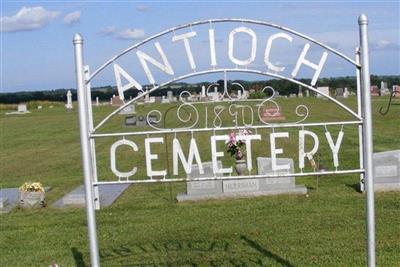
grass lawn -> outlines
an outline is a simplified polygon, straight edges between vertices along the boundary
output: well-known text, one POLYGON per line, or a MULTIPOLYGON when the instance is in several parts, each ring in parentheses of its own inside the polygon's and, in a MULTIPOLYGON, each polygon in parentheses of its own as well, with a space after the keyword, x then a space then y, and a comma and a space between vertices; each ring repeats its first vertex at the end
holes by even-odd
MULTIPOLYGON (((366 266, 365 196, 355 190, 359 177, 355 175, 321 177, 317 188, 316 178, 309 177, 296 179, 296 184, 305 184, 308 188, 308 196, 287 195, 187 203, 176 203, 175 196, 185 190, 185 183, 141 185, 132 185, 113 206, 96 211, 98 237, 102 266, 366 266)), ((18 187, 25 181, 39 181, 54 188, 46 194, 49 205, 83 182, 80 151, 78 120, 78 112, 67 113, 62 106, 51 109, 34 110, 31 114, 20 116, 6 116, 0 113, 1 136, 0 169, 0 187, 18 187)), ((61 209, 47 208, 39 210, 14 210, 8 214, 0 215, 0 266, 47 266, 55 262, 60 266, 90 266, 85 210, 75 208, 61 209)), ((377 266, 400 266, 400 192, 375 194, 376 214, 377 266)), ((382 116, 378 113, 379 107, 386 104, 386 98, 373 98, 374 148, 375 152, 400 149, 400 106, 396 99, 388 115, 382 116)), ((358 167, 358 145, 357 128, 346 127, 340 156, 342 168, 358 167)), ((304 99, 310 106, 310 121, 322 121, 348 119, 347 115, 325 101, 316 102, 312 99, 304 99)), ((115 138, 103 138, 97 142, 99 178, 109 180, 116 179, 110 171, 109 158, 109 149, 115 138)), ((285 156, 298 157, 297 137, 281 144, 285 150, 285 156)), ((196 138, 205 161, 210 160, 209 139, 199 134, 196 138)), ((284 115, 290 119, 297 104, 296 99, 283 100, 284 115)), ((268 141, 265 137, 263 141, 252 150, 254 155, 269 155, 268 141)), ((321 147, 321 160, 331 167, 332 156, 325 140, 321 147)), ((129 168, 129 151, 122 151, 118 160, 120 169, 129 168)), ((103 131, 121 129, 122 116, 117 116, 103 131)), ((110 111, 110 106, 96 109, 95 121, 99 121, 110 111)), ((145 175, 144 160, 138 153, 138 177, 145 175)), ((345 104, 355 107, 355 99, 347 99, 345 104)), ((340 127, 331 127, 335 140, 340 127)), ((161 162, 166 155, 163 148, 159 148, 161 162)), ((323 129, 316 129, 319 134, 323 139, 323 129)), ((181 135, 181 140, 188 140, 189 135, 181 135)), ((226 165, 233 160, 224 159, 226 165)), ((268 131, 260 131, 264 137, 268 131)))

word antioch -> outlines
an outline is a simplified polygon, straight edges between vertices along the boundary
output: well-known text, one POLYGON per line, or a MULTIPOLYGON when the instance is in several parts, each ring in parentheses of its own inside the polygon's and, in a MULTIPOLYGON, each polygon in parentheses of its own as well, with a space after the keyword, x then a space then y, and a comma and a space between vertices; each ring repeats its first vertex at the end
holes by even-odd
MULTIPOLYGON (((180 161, 186 174, 191 173, 193 163, 197 165, 200 173, 204 174, 203 166, 196 140, 193 136, 190 140, 188 157, 185 157, 180 141, 175 137, 173 141, 172 157, 173 161, 173 175, 178 175, 178 168, 180 161)), ((305 159, 312 161, 319 148, 319 138, 314 132, 307 130, 302 130, 298 131, 299 157, 298 163, 301 170, 305 167, 305 159), (312 145, 312 149, 305 151, 305 142, 307 138, 312 145)), ((164 143, 164 137, 153 137, 151 138, 146 138, 144 142, 146 170, 148 177, 165 177, 167 174, 167 170, 154 170, 151 163, 159 159, 158 155, 152 152, 152 146, 160 145, 164 143)), ((213 166, 213 171, 215 175, 231 174, 233 171, 232 167, 226 168, 219 166, 218 159, 224 157, 224 152, 217 149, 217 142, 225 142, 229 139, 229 135, 214 135, 210 137, 211 155, 213 166)), ((124 138, 115 142, 110 148, 111 170, 116 176, 122 178, 127 178, 134 175, 138 171, 135 165, 130 172, 122 172, 117 170, 116 159, 117 148, 121 146, 128 146, 135 152, 139 151, 137 144, 130 140, 124 138)), ((282 148, 277 147, 277 139, 282 139, 289 138, 289 132, 274 132, 269 134, 271 159, 272 161, 272 171, 290 170, 289 164, 277 164, 277 156, 284 153, 282 148)), ((341 129, 335 142, 329 130, 325 132, 325 137, 329 145, 332 154, 333 164, 336 169, 339 165, 339 160, 338 156, 341 144, 345 133, 341 129)), ((247 169, 251 171, 253 167, 252 162, 252 141, 257 140, 261 140, 261 134, 249 134, 236 137, 244 141, 246 146, 247 169)))
MULTIPOLYGON (((230 32, 228 42, 228 55, 229 61, 237 67, 247 67, 255 61, 257 53, 257 35, 252 29, 243 26, 235 28, 230 32), (246 35, 250 38, 251 44, 247 57, 239 59, 235 54, 235 45, 239 44, 235 37, 239 33, 246 35)), ((136 55, 150 84, 155 84, 157 83, 149 67, 149 63, 169 75, 175 75, 174 69, 159 42, 155 42, 154 45, 161 61, 157 60, 146 53, 138 49, 136 51, 136 55)), ((310 85, 314 86, 316 83, 328 56, 328 52, 324 51, 321 56, 318 62, 312 62, 307 59, 307 54, 311 44, 306 43, 303 48, 291 73, 291 78, 296 78, 302 65, 312 69, 314 72, 310 85)), ((284 71, 286 67, 274 65, 271 61, 271 52, 274 46, 279 46, 274 42, 281 40, 292 43, 293 39, 291 36, 283 32, 279 32, 270 36, 267 41, 263 55, 263 60, 268 70, 276 74, 284 71)), ((142 85, 129 74, 120 66, 114 62, 114 70, 117 88, 119 93, 119 96, 123 101, 125 92, 133 87, 142 91, 142 85), (122 77, 128 82, 126 84, 122 84, 122 77)), ((174 43, 182 43, 185 49, 181 49, 186 52, 186 57, 192 71, 190 72, 195 72, 197 67, 195 59, 193 55, 190 43, 197 35, 196 30, 182 34, 173 36, 171 41, 174 43)), ((209 56, 210 68, 214 69, 218 66, 216 48, 215 29, 208 29, 209 56)))

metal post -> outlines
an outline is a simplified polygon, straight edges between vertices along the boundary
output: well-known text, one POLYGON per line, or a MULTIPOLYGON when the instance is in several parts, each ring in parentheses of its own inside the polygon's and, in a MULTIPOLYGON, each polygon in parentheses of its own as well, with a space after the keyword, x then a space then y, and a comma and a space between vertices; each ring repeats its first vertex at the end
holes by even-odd
MULTIPOLYGON (((88 128, 89 132, 93 131, 94 126, 93 123, 92 100, 91 102, 91 89, 90 82, 86 84, 86 96, 85 100, 87 107, 88 128)), ((92 174, 91 179, 93 185, 93 182, 98 182, 97 169, 96 156, 95 143, 95 139, 91 138, 89 142, 90 142, 91 172, 92 174)), ((94 186, 93 189, 93 195, 95 210, 99 210, 100 208, 100 200, 98 186, 94 186)), ((88 65, 84 66, 84 75, 86 82, 90 76, 90 70, 88 65)))
MULTIPOLYGON (((362 113, 362 109, 361 105, 362 101, 361 79, 360 74, 360 68, 356 67, 356 73, 357 95, 357 114, 361 117, 363 117, 362 113)), ((363 132, 363 126, 359 124, 358 128, 359 132, 359 161, 360 169, 363 169, 364 167, 363 138, 362 134, 363 132)), ((365 192, 365 184, 364 173, 360 173, 359 188, 361 192, 365 192)), ((356 63, 360 65, 360 49, 358 46, 356 49, 356 63)))
POLYGON ((358 19, 360 32, 361 64, 361 78, 363 90, 362 97, 363 118, 364 160, 365 175, 366 197, 366 213, 367 235, 367 249, 368 257, 367 261, 369 267, 376 267, 375 242, 375 227, 374 194, 373 169, 373 150, 372 127, 371 101, 370 92, 370 79, 369 66, 368 43, 368 38, 367 27, 368 21, 366 15, 362 14, 358 19))
POLYGON ((91 174, 92 176, 90 165, 91 161, 90 152, 89 134, 88 130, 89 124, 87 109, 85 99, 86 98, 83 59, 83 37, 79 34, 75 34, 73 41, 75 53, 75 62, 76 70, 77 88, 79 112, 80 134, 84 180, 85 187, 86 207, 88 230, 91 260, 91 266, 96 267, 100 266, 97 239, 95 215, 92 189, 91 174))

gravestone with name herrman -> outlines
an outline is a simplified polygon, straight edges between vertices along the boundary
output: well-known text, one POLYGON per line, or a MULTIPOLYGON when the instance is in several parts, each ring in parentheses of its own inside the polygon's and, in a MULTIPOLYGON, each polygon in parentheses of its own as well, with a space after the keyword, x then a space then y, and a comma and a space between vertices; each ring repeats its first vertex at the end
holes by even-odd
MULTIPOLYGON (((282 175, 282 177, 274 178, 260 178, 256 177, 248 179, 219 180, 217 175, 215 180, 207 181, 190 181, 190 179, 214 176, 212 163, 210 162, 203 163, 204 174, 200 174, 198 165, 192 165, 192 172, 188 176, 187 189, 186 193, 180 194, 176 197, 178 201, 191 201, 207 199, 212 199, 233 197, 248 196, 274 195, 279 194, 306 194, 307 190, 305 186, 295 184, 295 178, 292 176, 284 177, 290 173, 294 173, 294 164, 292 159, 286 158, 278 158, 276 162, 280 165, 289 164, 290 169, 277 171, 272 171, 272 162, 271 158, 261 157, 257 157, 257 175, 282 175)), ((218 168, 222 167, 221 161, 218 161, 218 168)))

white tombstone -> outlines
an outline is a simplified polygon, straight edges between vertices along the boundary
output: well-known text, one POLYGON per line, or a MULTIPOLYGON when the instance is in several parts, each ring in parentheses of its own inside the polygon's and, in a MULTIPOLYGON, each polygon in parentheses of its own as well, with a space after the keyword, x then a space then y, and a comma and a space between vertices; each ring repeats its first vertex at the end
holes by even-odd
POLYGON ((144 102, 146 103, 150 103, 150 94, 149 96, 147 89, 145 93, 148 93, 145 95, 144 102))
POLYGON ((129 115, 136 114, 135 108, 135 104, 131 103, 133 104, 131 104, 127 106, 122 110, 118 113, 121 115, 129 115))
POLYGON ((42 106, 40 105, 36 108, 38 109, 42 109, 42 106))
POLYGON ((99 97, 96 97, 96 106, 99 106, 99 97))
POLYGON ((205 98, 203 97, 206 97, 206 87, 204 85, 202 86, 201 97, 205 98))
POLYGON ((243 99, 247 99, 249 95, 249 92, 245 90, 243 93, 242 97, 243 99))
POLYGON ((17 112, 22 113, 26 113, 28 112, 27 107, 27 105, 25 104, 18 104, 17 108, 17 112))
POLYGON ((72 94, 70 90, 68 90, 67 93, 67 104, 65 106, 67 110, 69 110, 73 109, 72 98, 72 94))
POLYGON ((299 86, 298 91, 298 97, 301 98, 303 97, 302 88, 303 87, 299 86))
MULTIPOLYGON (((329 91, 329 87, 327 86, 323 86, 325 87, 317 87, 317 90, 320 92, 325 94, 329 96, 330 95, 329 91)), ((317 94, 317 98, 323 98, 324 96, 320 94, 317 94)))
POLYGON ((173 92, 172 91, 168 91, 167 94, 167 98, 169 102, 172 102, 173 98, 173 92))
POLYGON ((237 97, 240 98, 242 97, 242 92, 243 91, 239 90, 237 92, 237 97))
POLYGON ((309 90, 306 90, 306 97, 309 97, 310 95, 309 90))
POLYGON ((170 103, 169 99, 167 98, 165 97, 167 96, 162 96, 161 103, 164 104, 170 103))
POLYGON ((348 98, 349 96, 350 95, 347 87, 345 87, 344 90, 343 96, 344 98, 348 98))
POLYGON ((212 101, 218 101, 219 100, 219 96, 218 92, 213 92, 211 96, 212 97, 212 101))
POLYGON ((114 104, 113 103, 113 98, 110 98, 110 105, 114 104))

